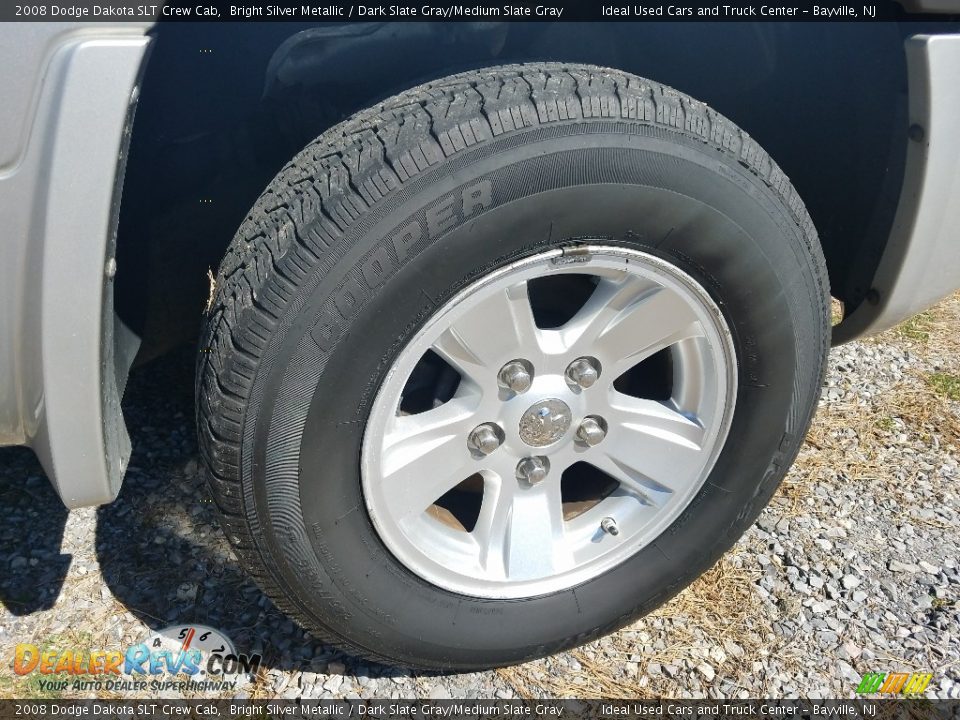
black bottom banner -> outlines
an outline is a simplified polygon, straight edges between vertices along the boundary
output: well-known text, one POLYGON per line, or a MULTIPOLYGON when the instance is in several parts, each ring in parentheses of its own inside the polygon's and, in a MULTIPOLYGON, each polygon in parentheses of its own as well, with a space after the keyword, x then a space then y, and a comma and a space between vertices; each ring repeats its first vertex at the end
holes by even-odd
POLYGON ((337 718, 408 718, 412 720, 474 718, 550 718, 573 720, 716 717, 721 718, 792 718, 808 720, 845 718, 923 720, 960 719, 960 701, 903 698, 871 700, 615 700, 300 700, 130 700, 0 701, 0 718, 221 718, 225 720, 255 718, 269 719, 290 718, 332 719, 337 718))

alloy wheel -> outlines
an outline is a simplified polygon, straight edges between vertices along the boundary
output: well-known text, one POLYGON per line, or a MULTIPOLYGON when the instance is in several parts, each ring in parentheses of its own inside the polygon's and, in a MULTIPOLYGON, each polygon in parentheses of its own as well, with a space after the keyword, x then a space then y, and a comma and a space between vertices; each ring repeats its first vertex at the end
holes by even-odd
POLYGON ((737 393, 736 360, 729 329, 719 308, 699 283, 675 266, 647 253, 598 244, 578 247, 575 253, 553 250, 507 265, 475 281, 442 306, 399 354, 376 395, 365 432, 361 460, 363 490, 368 513, 382 541, 401 563, 424 580, 452 592, 484 598, 523 598, 563 590, 602 574, 656 539, 688 506, 707 478, 726 437, 737 393))

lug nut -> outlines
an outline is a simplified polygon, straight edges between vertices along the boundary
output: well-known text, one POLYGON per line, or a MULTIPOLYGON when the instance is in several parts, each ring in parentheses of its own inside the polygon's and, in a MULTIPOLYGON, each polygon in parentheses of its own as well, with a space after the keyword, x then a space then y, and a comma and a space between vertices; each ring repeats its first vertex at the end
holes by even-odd
POLYGON ((592 447, 600 443, 605 437, 607 430, 605 421, 601 418, 594 416, 587 416, 582 421, 577 431, 577 438, 587 445, 592 447))
POLYGON ((570 363, 566 370, 565 375, 569 382, 584 389, 588 388, 595 384, 600 375, 600 367, 598 362, 592 358, 582 357, 570 363))
POLYGON ((513 360, 504 365, 498 374, 498 382, 503 388, 508 389, 518 394, 524 393, 529 389, 532 383, 532 367, 528 362, 521 360, 513 360))
POLYGON ((472 451, 485 456, 493 452, 499 447, 502 442, 501 434, 496 426, 490 423, 486 423, 478 426, 468 435, 468 445, 472 451))
POLYGON ((602 519, 600 526, 602 530, 606 533, 612 536, 617 536, 619 533, 619 529, 615 520, 609 516, 602 519))
POLYGON ((517 477, 532 486, 544 480, 549 472, 549 462, 546 457, 537 456, 525 458, 518 463, 516 471, 517 477))

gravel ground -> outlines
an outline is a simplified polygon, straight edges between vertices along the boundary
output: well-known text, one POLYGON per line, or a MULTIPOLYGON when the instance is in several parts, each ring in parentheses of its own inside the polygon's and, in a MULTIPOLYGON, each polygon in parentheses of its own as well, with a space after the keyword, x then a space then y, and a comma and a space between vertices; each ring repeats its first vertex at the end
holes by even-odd
POLYGON ((818 418, 795 467, 758 523, 716 567, 666 606, 626 629, 571 652, 513 668, 473 674, 432 675, 367 664, 321 644, 277 610, 239 571, 198 477, 192 403, 192 352, 185 351, 135 372, 124 405, 135 449, 120 499, 107 507, 66 512, 29 451, 0 449, 0 697, 58 696, 12 673, 13 647, 20 641, 55 647, 121 648, 143 640, 153 630, 178 622, 197 622, 225 630, 241 651, 264 653, 264 670, 241 685, 240 696, 319 697, 456 697, 656 696, 693 697, 851 696, 863 672, 931 671, 930 697, 960 697, 960 507, 957 454, 960 443, 960 343, 952 334, 960 324, 960 298, 955 297, 915 320, 876 339, 834 349, 818 418))

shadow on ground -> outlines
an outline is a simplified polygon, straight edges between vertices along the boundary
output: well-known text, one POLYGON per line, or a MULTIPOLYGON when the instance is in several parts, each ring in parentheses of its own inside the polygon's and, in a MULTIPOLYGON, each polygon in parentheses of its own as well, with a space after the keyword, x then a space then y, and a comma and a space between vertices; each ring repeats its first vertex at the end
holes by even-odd
POLYGON ((22 616, 53 607, 60 593, 72 558, 60 552, 68 512, 51 486, 32 451, 25 448, 0 448, 0 602, 12 615, 22 616))

